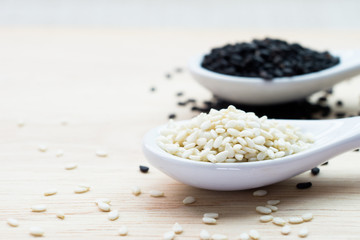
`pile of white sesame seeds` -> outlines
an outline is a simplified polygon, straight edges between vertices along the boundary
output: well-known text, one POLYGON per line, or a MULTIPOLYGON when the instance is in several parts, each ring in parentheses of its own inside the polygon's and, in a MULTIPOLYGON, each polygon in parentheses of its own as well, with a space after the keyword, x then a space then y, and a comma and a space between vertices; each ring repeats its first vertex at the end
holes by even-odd
POLYGON ((158 145, 164 150, 169 153, 182 158, 198 161, 212 162, 214 163, 227 162, 231 163, 236 162, 261 161, 279 158, 302 151, 310 147, 314 139, 308 134, 303 134, 299 128, 272 120, 268 120, 266 116, 260 118, 251 112, 247 113, 237 109, 233 106, 229 106, 227 109, 217 110, 213 109, 207 114, 203 113, 183 124, 178 124, 171 120, 165 129, 161 130, 160 135, 157 140, 158 145))

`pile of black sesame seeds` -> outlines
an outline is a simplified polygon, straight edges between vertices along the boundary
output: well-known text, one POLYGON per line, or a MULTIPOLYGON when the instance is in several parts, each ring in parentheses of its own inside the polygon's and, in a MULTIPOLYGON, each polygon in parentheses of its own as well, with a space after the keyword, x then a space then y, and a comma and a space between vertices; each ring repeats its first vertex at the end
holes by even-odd
POLYGON ((253 77, 262 78, 266 80, 270 80, 274 78, 296 76, 320 71, 337 65, 340 61, 338 57, 334 57, 328 51, 320 52, 304 47, 297 43, 292 44, 276 39, 266 38, 262 40, 255 39, 251 42, 247 42, 232 44, 228 44, 222 47, 217 48, 213 48, 209 54, 205 55, 201 65, 208 70, 219 73, 228 75, 246 77, 253 77))

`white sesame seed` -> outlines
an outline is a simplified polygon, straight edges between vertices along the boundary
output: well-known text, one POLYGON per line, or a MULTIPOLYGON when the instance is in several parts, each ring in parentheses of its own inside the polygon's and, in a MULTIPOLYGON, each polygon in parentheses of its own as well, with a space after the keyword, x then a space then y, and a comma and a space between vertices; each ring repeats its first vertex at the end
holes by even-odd
POLYGON ((258 231, 254 230, 250 230, 249 233, 249 235, 252 239, 257 240, 260 238, 260 233, 259 235, 258 231))
POLYGON ((260 216, 260 218, 259 218, 261 222, 269 222, 273 220, 273 216, 271 215, 263 215, 265 216, 260 216))
POLYGON ((164 233, 163 238, 165 240, 173 240, 175 237, 175 233, 173 231, 169 231, 169 232, 164 233))
POLYGON ((111 203, 111 200, 107 198, 99 198, 101 199, 96 199, 95 203, 98 205, 99 202, 101 202, 109 204, 111 203))
POLYGON ((69 163, 65 165, 65 169, 67 170, 71 170, 76 169, 78 165, 76 164, 78 163, 69 163))
POLYGON ((307 228, 305 227, 303 227, 303 228, 299 230, 298 235, 300 237, 304 238, 308 236, 309 232, 307 228))
POLYGON ((286 225, 282 227, 281 232, 283 235, 287 235, 290 234, 291 230, 291 227, 288 225, 286 225))
POLYGON ((217 222, 215 218, 205 217, 202 218, 203 223, 208 224, 216 224, 216 222, 217 222))
POLYGON ((46 152, 48 149, 49 148, 45 145, 42 145, 42 144, 38 146, 38 150, 42 152, 46 152))
POLYGON ((250 238, 250 236, 246 233, 241 233, 238 238, 238 240, 249 240, 250 238))
POLYGON ((261 214, 271 214, 272 210, 270 208, 262 206, 257 206, 256 209, 257 212, 261 214))
POLYGON ((278 207, 271 205, 265 205, 265 207, 269 208, 273 211, 271 212, 276 212, 278 209, 278 207))
POLYGON ((204 213, 203 217, 213 218, 217 219, 219 216, 219 214, 217 213, 204 213))
POLYGON ((44 235, 44 230, 42 228, 35 226, 31 227, 30 228, 30 234, 36 237, 39 237, 44 235))
POLYGON ((229 238, 225 235, 221 234, 214 234, 211 236, 211 240, 226 240, 229 238))
POLYGON ((58 211, 56 214, 56 217, 63 220, 65 217, 64 213, 62 211, 58 211))
POLYGON ((132 194, 136 196, 140 195, 141 194, 141 190, 138 186, 134 186, 133 188, 132 186, 132 194))
POLYGON ((79 194, 85 193, 89 191, 89 188, 83 187, 78 186, 78 188, 77 186, 74 190, 74 193, 79 194))
POLYGON ((163 197, 164 196, 164 192, 163 192, 156 190, 151 190, 150 192, 150 196, 153 197, 163 197))
POLYGON ((313 218, 313 214, 311 213, 307 213, 302 215, 302 219, 307 222, 307 221, 311 221, 313 218))
POLYGON ((274 206, 279 204, 280 202, 280 200, 268 200, 267 203, 269 205, 273 205, 274 206))
POLYGON ((18 119, 17 126, 19 127, 23 127, 25 124, 24 120, 20 119, 19 121, 18 119))
POLYGON ((109 212, 108 215, 108 219, 112 221, 114 221, 118 219, 119 218, 119 214, 118 210, 113 210, 109 212))
POLYGON ((109 212, 111 208, 110 205, 104 202, 98 202, 97 205, 100 210, 104 212, 109 212))
POLYGON ((186 205, 191 204, 197 201, 196 200, 195 198, 191 196, 187 196, 183 201, 183 204, 186 205))
POLYGON ((178 223, 177 222, 173 225, 172 230, 177 234, 179 234, 183 232, 183 230, 182 226, 178 223))
POLYGON ((58 149, 60 150, 57 150, 56 155, 56 157, 62 157, 64 155, 64 151, 62 149, 58 149))
POLYGON ((259 197, 266 196, 268 192, 265 190, 258 190, 253 192, 253 196, 259 197))
POLYGON ((64 126, 68 125, 68 121, 66 119, 62 119, 60 122, 61 125, 64 126))
POLYGON ((97 150, 96 152, 96 156, 101 157, 107 157, 108 155, 108 153, 106 151, 102 150, 97 150))
POLYGON ((203 240, 210 240, 210 236, 209 232, 203 229, 200 231, 200 239, 203 240))
POLYGON ((118 234, 121 236, 126 236, 128 234, 128 230, 126 226, 121 226, 118 230, 118 234))
POLYGON ((89 184, 85 183, 78 184, 79 188, 80 187, 86 188, 90 190, 90 188, 91 188, 89 184))
POLYGON ((37 204, 39 205, 33 205, 31 208, 33 213, 34 212, 42 212, 46 211, 46 205, 42 204, 37 204))
POLYGON ((9 226, 14 227, 18 227, 19 225, 18 221, 17 220, 13 218, 9 218, 8 220, 7 218, 7 222, 9 226))
POLYGON ((48 196, 55 195, 57 193, 57 189, 53 188, 49 189, 48 189, 44 192, 44 196, 48 196))
POLYGON ((286 224, 286 221, 283 219, 279 217, 274 217, 276 218, 273 218, 272 222, 276 225, 283 226, 286 224))
POLYGON ((289 219, 289 223, 294 224, 298 224, 303 222, 303 219, 300 217, 290 217, 289 219))

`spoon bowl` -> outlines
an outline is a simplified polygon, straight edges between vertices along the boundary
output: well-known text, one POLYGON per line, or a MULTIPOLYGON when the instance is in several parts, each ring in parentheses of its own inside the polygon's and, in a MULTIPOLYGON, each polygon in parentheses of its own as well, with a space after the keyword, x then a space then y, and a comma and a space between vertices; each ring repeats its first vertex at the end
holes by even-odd
POLYGON ((303 132, 308 132, 313 134, 315 138, 315 142, 310 149, 278 159, 253 162, 227 163, 216 163, 195 161, 178 157, 166 152, 157 145, 156 140, 159 135, 160 130, 166 126, 157 127, 149 131, 145 136, 143 142, 143 150, 149 162, 164 173, 178 181, 195 187, 212 190, 228 191, 241 190, 255 188, 275 183, 290 178, 308 170, 342 153, 356 148, 360 146, 360 117, 355 117, 333 120, 278 120, 278 121, 300 127, 303 132))
POLYGON ((340 63, 330 68, 316 72, 297 76, 276 78, 269 81, 260 78, 240 77, 222 74, 205 69, 201 65, 204 55, 200 55, 192 58, 189 63, 189 67, 190 71, 196 80, 203 86, 212 92, 214 95, 231 102, 253 105, 267 105, 288 102, 300 99, 305 98, 318 91, 330 89, 334 85, 339 82, 360 74, 360 50, 345 51, 332 54, 340 58, 340 63))

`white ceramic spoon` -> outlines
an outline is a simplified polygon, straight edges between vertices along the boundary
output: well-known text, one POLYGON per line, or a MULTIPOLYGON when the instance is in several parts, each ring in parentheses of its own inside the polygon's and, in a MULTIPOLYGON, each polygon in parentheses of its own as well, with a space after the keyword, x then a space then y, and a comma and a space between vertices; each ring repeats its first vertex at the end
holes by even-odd
POLYGON ((189 63, 189 67, 190 71, 196 80, 215 95, 223 99, 236 103, 240 103, 252 105, 266 105, 287 102, 307 97, 318 91, 330 89, 332 86, 341 81, 360 74, 360 50, 352 51, 345 51, 333 54, 334 55, 340 57, 340 63, 337 65, 328 69, 313 73, 290 77, 275 78, 269 82, 260 78, 238 77, 217 73, 206 69, 201 66, 203 55, 197 56, 191 59, 189 63))
POLYGON ((355 117, 333 120, 277 120, 284 122, 300 127, 304 132, 308 132, 314 134, 316 140, 313 146, 308 150, 278 159, 255 162, 231 163, 220 163, 200 162, 181 158, 170 154, 161 149, 156 142, 160 130, 166 126, 157 127, 151 130, 145 135, 143 142, 143 150, 149 162, 154 166, 169 176, 185 184, 204 189, 228 191, 233 190, 241 190, 259 187, 275 183, 290 178, 308 170, 326 161, 335 156, 347 151, 360 147, 360 117, 355 117))

